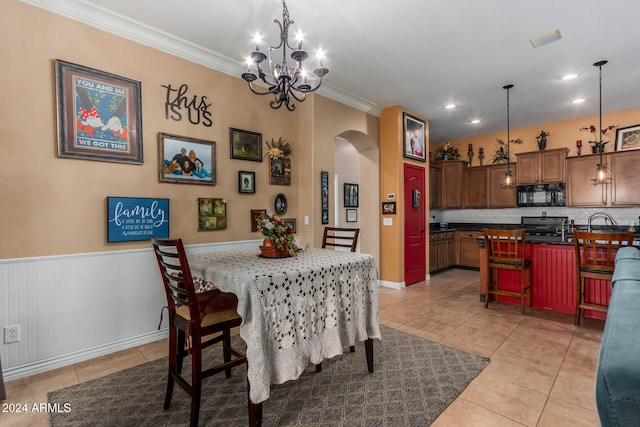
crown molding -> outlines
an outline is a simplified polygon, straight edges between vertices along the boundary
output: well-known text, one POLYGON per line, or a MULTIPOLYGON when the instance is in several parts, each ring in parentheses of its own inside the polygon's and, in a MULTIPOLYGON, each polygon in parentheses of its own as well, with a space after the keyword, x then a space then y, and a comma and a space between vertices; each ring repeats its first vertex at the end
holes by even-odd
MULTIPOLYGON (((103 8, 85 0, 19 0, 22 2, 48 11, 130 40, 135 42, 223 73, 239 79, 244 69, 244 64, 185 40, 103 8)), ((316 92, 333 100, 372 115, 380 116, 381 110, 377 105, 326 83, 316 92)))

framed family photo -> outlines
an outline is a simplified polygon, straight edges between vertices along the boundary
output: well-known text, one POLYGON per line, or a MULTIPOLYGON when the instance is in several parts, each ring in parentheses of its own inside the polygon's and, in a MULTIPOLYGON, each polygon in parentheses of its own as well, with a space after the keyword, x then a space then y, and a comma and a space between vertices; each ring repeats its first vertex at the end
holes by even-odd
POLYGON ((255 183, 255 172, 249 171, 238 171, 238 189, 239 193, 249 194, 253 194, 256 190, 255 183))
POLYGON ((424 121, 407 113, 403 113, 404 157, 421 161, 426 163, 425 136, 425 129, 426 125, 424 121))
POLYGON ((231 158, 236 159, 262 162, 262 134, 254 132, 233 128, 229 128, 230 148, 231 158))
POLYGON ((216 159, 215 142, 200 139, 184 137, 163 133, 159 133, 158 137, 159 143, 159 177, 161 182, 216 185, 216 159))
POLYGON ((198 231, 209 230, 218 230, 227 228, 227 215, 226 210, 227 200, 218 198, 198 198, 198 231))
POLYGON ((618 128, 616 131, 616 141, 615 150, 618 151, 640 149, 640 125, 633 126, 622 128, 618 128))
POLYGON ((55 64, 58 132, 58 156, 62 157, 91 160, 126 163, 143 164, 141 97, 141 82, 90 68, 56 59, 55 64))

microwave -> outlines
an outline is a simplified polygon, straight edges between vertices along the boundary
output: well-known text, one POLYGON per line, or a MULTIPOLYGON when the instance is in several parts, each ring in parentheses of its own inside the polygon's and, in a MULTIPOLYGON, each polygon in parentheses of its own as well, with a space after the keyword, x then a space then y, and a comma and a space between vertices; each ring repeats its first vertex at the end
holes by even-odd
POLYGON ((557 206, 563 207, 566 206, 566 187, 565 183, 558 183, 554 184, 525 185, 517 187, 517 207, 534 207, 557 206))

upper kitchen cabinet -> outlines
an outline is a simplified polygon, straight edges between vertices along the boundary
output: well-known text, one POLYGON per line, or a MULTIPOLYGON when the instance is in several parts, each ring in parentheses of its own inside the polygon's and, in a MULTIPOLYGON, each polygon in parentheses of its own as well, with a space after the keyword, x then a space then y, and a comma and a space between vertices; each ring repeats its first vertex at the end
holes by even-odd
POLYGON ((487 167, 476 167, 470 168, 468 167, 463 169, 463 202, 464 208, 485 208, 488 206, 487 193, 488 178, 487 167))
POLYGON ((567 207, 607 207, 640 205, 640 194, 637 190, 637 173, 640 160, 640 149, 621 152, 603 154, 603 162, 612 170, 612 179, 610 183, 597 185, 593 183, 597 166, 600 162, 600 155, 595 155, 580 156, 567 159, 567 207))
MULTIPOLYGON (((488 188, 487 190, 489 202, 489 208, 517 208, 516 187, 503 188, 501 185, 501 181, 508 169, 507 164, 500 164, 496 165, 488 166, 488 188)), ((511 164, 512 175, 516 176, 520 166, 516 164, 511 164)))
POLYGON ((440 167, 430 166, 429 168, 430 190, 430 209, 434 210, 440 209, 441 205, 441 194, 442 196, 441 188, 442 184, 441 175, 442 172, 440 167))
POLYGON ((517 185, 527 185, 566 182, 566 172, 565 168, 566 160, 569 150, 568 148, 560 148, 558 149, 546 150, 516 154, 518 168, 517 177, 517 185))
POLYGON ((453 160, 448 161, 435 162, 436 166, 441 168, 441 200, 440 209, 458 209, 463 207, 462 185, 463 169, 467 166, 467 161, 453 160))

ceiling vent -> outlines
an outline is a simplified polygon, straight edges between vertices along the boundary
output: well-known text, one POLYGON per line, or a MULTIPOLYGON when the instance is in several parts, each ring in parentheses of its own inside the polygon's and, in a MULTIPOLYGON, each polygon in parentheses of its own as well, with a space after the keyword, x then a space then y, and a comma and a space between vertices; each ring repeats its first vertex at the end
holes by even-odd
POLYGON ((536 36, 531 37, 529 40, 534 48, 537 48, 556 41, 562 38, 562 36, 559 30, 560 29, 556 29, 536 36))

